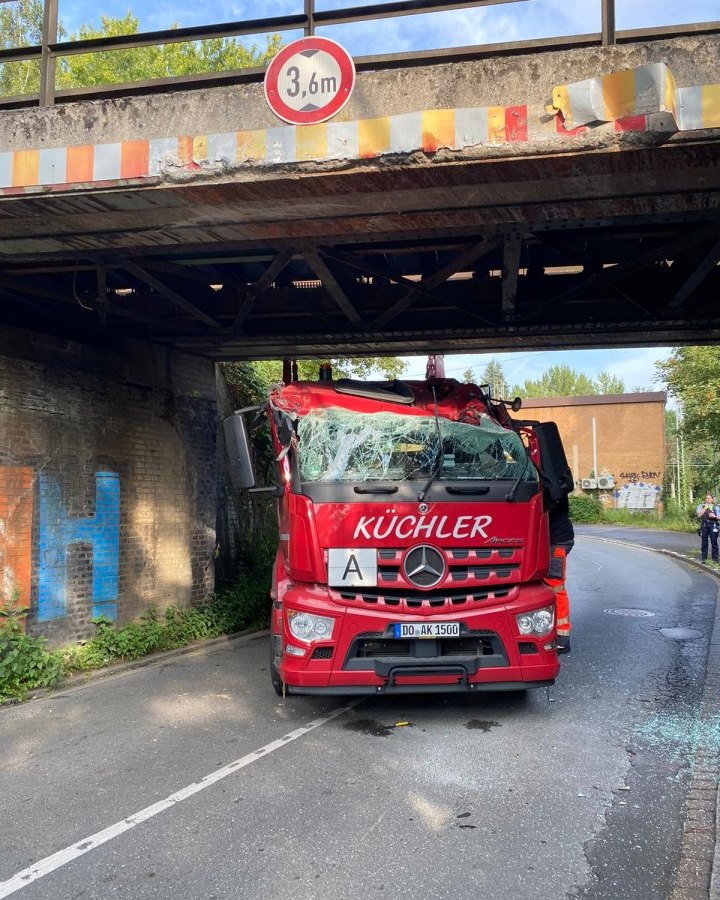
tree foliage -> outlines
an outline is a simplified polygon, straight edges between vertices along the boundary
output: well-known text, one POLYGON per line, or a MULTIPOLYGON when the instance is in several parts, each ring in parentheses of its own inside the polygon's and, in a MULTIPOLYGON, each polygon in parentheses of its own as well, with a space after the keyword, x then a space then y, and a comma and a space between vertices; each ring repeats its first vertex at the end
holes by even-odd
POLYGON ((554 365, 549 368, 536 380, 527 379, 522 385, 516 385, 511 392, 526 397, 588 396, 614 393, 624 393, 625 389, 624 383, 621 379, 602 371, 595 380, 582 373, 579 373, 567 365, 554 365))
POLYGON ((684 347, 675 349, 667 360, 658 363, 656 367, 659 377, 664 381, 668 393, 678 400, 681 410, 680 428, 686 448, 686 455, 692 460, 691 465, 698 470, 694 478, 695 486, 713 490, 720 476, 718 457, 720 444, 720 347, 684 347))
MULTIPOLYGON (((248 402, 255 402, 261 399, 269 386, 282 380, 282 361, 259 361, 251 363, 241 362, 224 364, 223 368, 226 379, 248 402)), ((327 360, 332 366, 334 378, 356 378, 365 380, 374 377, 381 379, 393 379, 401 376, 406 364, 397 357, 347 357, 327 360)), ((321 360, 298 360, 298 376, 300 380, 317 381, 321 360)))
POLYGON ((503 398, 507 396, 508 392, 508 388, 501 363, 492 358, 486 365, 481 375, 479 384, 488 386, 491 395, 495 398, 503 398))
MULTIPOLYGON (((262 66, 273 57, 281 45, 279 34, 267 37, 265 47, 245 46, 238 39, 221 38, 143 47, 125 50, 96 52, 65 57, 58 60, 56 83, 57 89, 119 83, 262 66)), ((42 0, 18 0, 10 5, 0 5, 0 48, 37 45, 42 37, 42 0)), ((4 64, 0 69, 0 93, 7 96, 34 93, 39 90, 40 72, 36 60, 4 64)), ((83 24, 77 33, 69 35, 59 26, 60 36, 74 40, 135 34, 139 32, 139 19, 129 11, 122 17, 102 16, 100 28, 83 24)))

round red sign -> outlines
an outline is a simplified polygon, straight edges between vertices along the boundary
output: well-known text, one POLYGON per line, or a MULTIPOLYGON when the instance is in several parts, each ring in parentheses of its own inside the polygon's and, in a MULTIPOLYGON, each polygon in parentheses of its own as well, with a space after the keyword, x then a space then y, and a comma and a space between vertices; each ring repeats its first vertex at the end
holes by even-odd
POLYGON ((355 79, 355 67, 351 57, 344 48, 334 41, 323 37, 312 36, 295 41, 284 48, 271 60, 265 76, 264 85, 267 102, 275 114, 288 123, 299 125, 314 124, 328 120, 342 109, 351 95, 355 79))

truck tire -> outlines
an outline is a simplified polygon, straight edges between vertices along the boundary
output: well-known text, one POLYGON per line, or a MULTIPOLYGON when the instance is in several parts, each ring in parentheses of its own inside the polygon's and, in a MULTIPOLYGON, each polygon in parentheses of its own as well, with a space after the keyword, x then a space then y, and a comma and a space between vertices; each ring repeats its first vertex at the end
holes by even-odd
POLYGON ((270 666, 269 666, 272 685, 275 692, 278 696, 283 697, 284 695, 284 685, 277 667, 275 663, 275 646, 276 638, 271 631, 270 638, 270 666))

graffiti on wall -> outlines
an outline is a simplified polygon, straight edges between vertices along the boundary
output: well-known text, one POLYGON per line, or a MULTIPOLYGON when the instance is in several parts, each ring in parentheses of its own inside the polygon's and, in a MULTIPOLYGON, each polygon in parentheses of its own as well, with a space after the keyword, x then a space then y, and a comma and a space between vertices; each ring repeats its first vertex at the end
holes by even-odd
POLYGON ((636 509, 636 510, 649 509, 655 509, 660 496, 661 486, 652 482, 633 482, 622 485, 615 493, 617 508, 636 509))
POLYGON ((33 470, 28 467, 0 467, 0 606, 30 607, 32 560, 33 479, 33 470))
MULTIPOLYGON (((120 534, 120 475, 114 472, 100 471, 95 474, 95 514, 82 518, 69 516, 63 499, 61 484, 56 476, 42 473, 38 477, 39 502, 37 556, 38 593, 37 604, 37 621, 48 621, 66 616, 68 604, 68 551, 75 546, 85 545, 90 548, 87 563, 92 586, 92 615, 117 619, 120 534)), ((33 468, 0 466, 0 606, 30 607, 33 557, 33 468)))
POLYGON ((82 518, 68 516, 62 495, 61 485, 55 476, 41 473, 39 477, 39 514, 38 621, 46 621, 65 616, 67 612, 68 576, 68 549, 75 544, 91 545, 92 551, 92 614, 114 620, 117 615, 119 557, 120 498, 120 478, 118 472, 100 471, 95 474, 95 515, 82 518))

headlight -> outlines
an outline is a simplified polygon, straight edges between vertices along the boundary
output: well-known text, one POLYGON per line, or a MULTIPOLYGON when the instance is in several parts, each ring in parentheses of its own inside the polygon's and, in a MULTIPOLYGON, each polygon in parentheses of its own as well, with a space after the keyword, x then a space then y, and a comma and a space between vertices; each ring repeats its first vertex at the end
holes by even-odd
POLYGON ((534 611, 517 615, 516 620, 519 632, 523 635, 530 635, 545 636, 551 631, 554 625, 554 607, 550 606, 534 611))
POLYGON ((325 617, 297 611, 289 610, 288 615, 290 633, 297 639, 306 642, 331 639, 334 625, 334 619, 330 617, 325 617))

